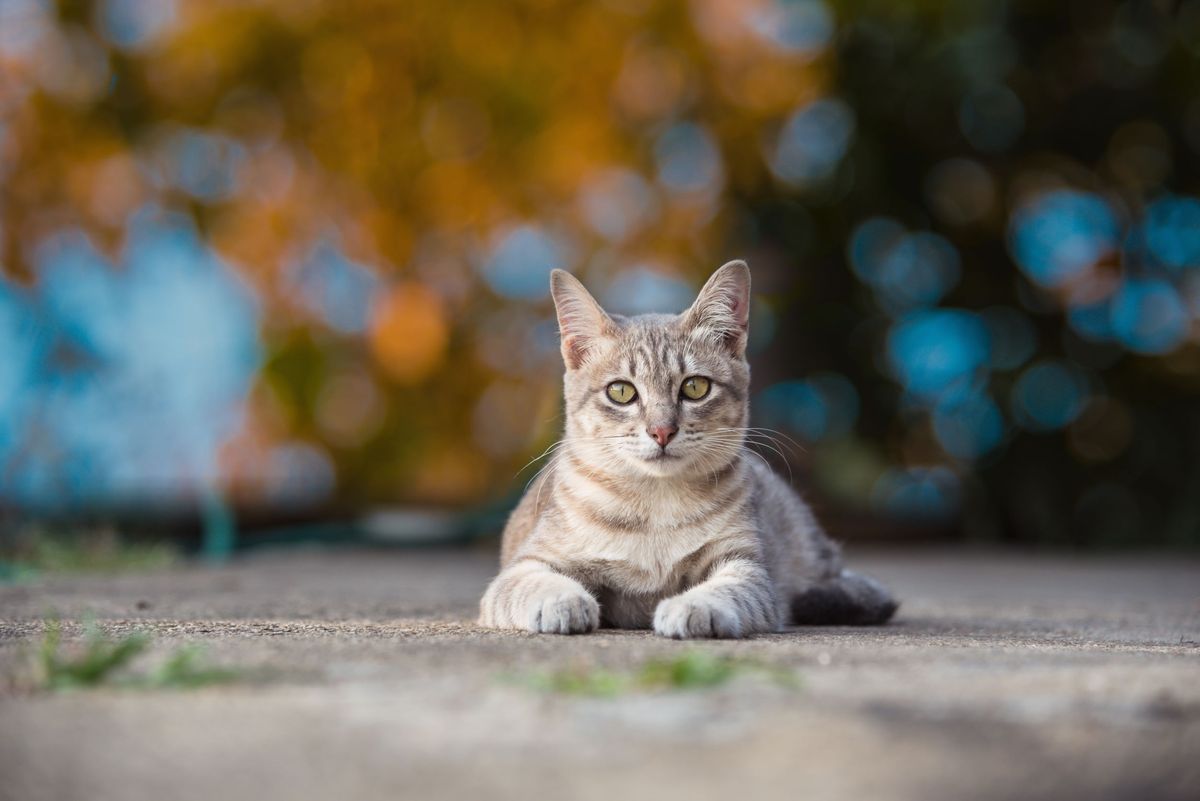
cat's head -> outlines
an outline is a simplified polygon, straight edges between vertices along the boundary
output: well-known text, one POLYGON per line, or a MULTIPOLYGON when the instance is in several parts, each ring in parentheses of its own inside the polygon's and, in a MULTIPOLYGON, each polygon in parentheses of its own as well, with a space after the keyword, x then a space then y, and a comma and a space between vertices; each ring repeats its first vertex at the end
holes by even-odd
POLYGON ((700 475, 716 472, 728 465, 741 450, 748 413, 749 369, 745 356, 748 328, 750 273, 744 261, 732 261, 714 272, 689 310, 678 315, 654 314, 626 317, 606 313, 578 280, 560 269, 551 274, 551 288, 557 311, 565 369, 566 434, 585 470, 630 471, 652 476, 700 475))

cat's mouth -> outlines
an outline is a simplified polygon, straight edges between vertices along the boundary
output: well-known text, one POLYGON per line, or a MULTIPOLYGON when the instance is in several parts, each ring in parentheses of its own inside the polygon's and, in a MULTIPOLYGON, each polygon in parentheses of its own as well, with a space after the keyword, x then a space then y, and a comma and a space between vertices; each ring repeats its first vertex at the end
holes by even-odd
POLYGON ((680 458, 677 454, 671 453, 661 449, 650 455, 643 457, 645 461, 653 462, 657 461, 676 460, 680 458))

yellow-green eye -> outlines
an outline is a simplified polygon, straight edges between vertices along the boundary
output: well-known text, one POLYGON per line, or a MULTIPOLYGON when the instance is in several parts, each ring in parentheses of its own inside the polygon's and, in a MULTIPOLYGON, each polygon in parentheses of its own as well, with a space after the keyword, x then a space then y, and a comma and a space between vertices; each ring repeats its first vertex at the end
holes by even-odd
POLYGON ((607 390, 608 397, 615 402, 619 404, 627 404, 633 401, 637 396, 637 392, 633 385, 624 381, 615 381, 608 385, 607 390))
POLYGON ((710 387, 710 383, 709 379, 699 376, 693 376, 684 380, 681 390, 682 394, 687 398, 693 400, 698 400, 703 398, 709 393, 710 387))

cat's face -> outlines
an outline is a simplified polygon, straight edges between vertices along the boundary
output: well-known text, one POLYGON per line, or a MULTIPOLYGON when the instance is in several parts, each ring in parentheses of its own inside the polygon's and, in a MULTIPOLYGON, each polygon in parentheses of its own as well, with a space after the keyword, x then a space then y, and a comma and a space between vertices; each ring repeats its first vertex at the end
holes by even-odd
POLYGON ((750 281, 749 270, 743 262, 730 262, 712 276, 691 308, 681 315, 645 315, 627 318, 607 314, 576 279, 558 270, 552 276, 552 291, 558 313, 565 366, 566 433, 580 469, 606 473, 634 473, 658 477, 715 474, 731 463, 741 449, 748 412, 749 368, 745 359, 750 281))

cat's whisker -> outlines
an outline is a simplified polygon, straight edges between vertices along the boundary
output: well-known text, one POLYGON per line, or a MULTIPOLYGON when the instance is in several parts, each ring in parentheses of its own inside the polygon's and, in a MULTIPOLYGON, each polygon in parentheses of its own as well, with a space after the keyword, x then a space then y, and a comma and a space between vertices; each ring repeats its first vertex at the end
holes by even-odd
MULTIPOLYGON (((524 490, 528 491, 529 487, 541 476, 558 463, 558 455, 557 453, 531 477, 525 486, 524 490)), ((540 495, 540 487, 539 485, 539 497, 540 495)))
POLYGON ((544 451, 527 462, 513 475, 514 479, 532 465, 552 452, 565 446, 566 440, 558 440, 547 447, 544 451))
POLYGON ((727 432, 719 432, 708 435, 705 440, 714 440, 723 444, 736 444, 742 446, 745 452, 756 455, 769 469, 770 465, 763 455, 752 449, 753 446, 766 448, 778 456, 788 471, 790 481, 794 481, 794 477, 790 463, 780 447, 770 441, 759 440, 742 432, 735 434, 727 432))
POLYGON ((582 437, 566 437, 553 443, 542 452, 523 465, 514 475, 514 479, 531 466, 540 460, 564 449, 573 443, 585 442, 590 443, 599 443, 603 440, 622 439, 637 435, 634 434, 613 435, 582 437))
POLYGON ((780 430, 775 428, 769 428, 762 426, 732 426, 721 428, 713 428, 714 432, 740 432, 771 435, 786 440, 788 444, 800 451, 805 450, 804 446, 780 430))
POLYGON ((783 437, 794 447, 803 452, 803 448, 790 437, 773 429, 757 427, 730 427, 712 430, 715 435, 735 435, 743 437, 748 445, 755 445, 766 448, 777 454, 788 470, 790 480, 795 481, 789 459, 784 451, 788 449, 788 445, 780 441, 779 437, 783 437))
POLYGON ((808 451, 805 447, 787 434, 778 430, 764 427, 757 427, 749 426, 747 427, 737 427, 714 429, 714 431, 739 431, 748 434, 752 434, 769 437, 776 441, 781 438, 786 441, 790 447, 802 453, 808 451))
POLYGON ((747 448, 742 452, 752 455, 760 460, 769 471, 771 469, 770 464, 765 457, 761 454, 755 451, 751 450, 747 448))
MULTIPOLYGON (((794 475, 789 461, 779 448, 773 446, 762 442, 750 442, 749 445, 755 445, 767 448, 779 456, 780 460, 782 461, 788 472, 789 483, 794 483, 794 475)), ((763 458, 764 464, 770 467, 764 456, 763 458)), ((756 453, 756 451, 750 451, 756 453)))
MULTIPOLYGON (((713 490, 716 490, 718 473, 724 464, 717 462, 718 457, 734 455, 736 454, 722 453, 723 449, 710 443, 702 443, 697 450, 696 458, 706 469, 707 474, 711 477, 713 490)), ((724 461, 728 464, 728 458, 724 461)))

